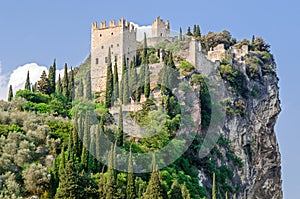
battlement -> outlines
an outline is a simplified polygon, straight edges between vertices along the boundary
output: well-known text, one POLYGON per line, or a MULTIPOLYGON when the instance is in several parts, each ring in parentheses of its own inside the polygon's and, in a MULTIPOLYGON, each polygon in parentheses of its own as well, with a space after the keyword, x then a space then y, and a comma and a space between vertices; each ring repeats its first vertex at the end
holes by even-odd
POLYGON ((118 20, 118 25, 115 20, 110 20, 108 26, 106 21, 100 21, 99 26, 98 26, 97 22, 92 23, 92 29, 96 29, 101 30, 113 28, 119 27, 130 30, 131 31, 136 31, 136 29, 133 24, 129 24, 131 23, 127 21, 123 18, 118 20))
POLYGON ((154 21, 152 24, 152 37, 170 37, 171 33, 170 35, 170 23, 169 21, 165 22, 159 17, 161 16, 158 16, 154 21))

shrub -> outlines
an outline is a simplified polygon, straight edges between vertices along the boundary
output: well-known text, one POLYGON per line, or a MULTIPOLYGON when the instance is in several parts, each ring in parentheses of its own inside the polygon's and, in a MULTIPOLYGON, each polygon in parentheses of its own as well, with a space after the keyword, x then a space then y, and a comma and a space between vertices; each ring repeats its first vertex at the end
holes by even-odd
POLYGON ((16 98, 19 97, 21 97, 27 100, 28 101, 35 103, 44 103, 48 104, 51 99, 50 96, 43 94, 39 92, 33 92, 26 90, 19 90, 16 94, 16 98))

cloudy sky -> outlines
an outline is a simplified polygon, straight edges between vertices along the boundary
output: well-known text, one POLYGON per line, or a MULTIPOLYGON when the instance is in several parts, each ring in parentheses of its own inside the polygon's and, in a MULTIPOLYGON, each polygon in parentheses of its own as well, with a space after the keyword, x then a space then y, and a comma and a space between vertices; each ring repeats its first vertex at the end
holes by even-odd
POLYGON ((99 1, 94 0, 84 1, 79 0, 65 1, 54 0, 50 1, 30 0, 24 1, 12 0, 0 2, 0 60, 1 64, 0 77, 0 96, 5 97, 5 89, 12 73, 16 70, 18 74, 11 77, 16 79, 15 84, 19 84, 26 76, 26 69, 33 67, 37 77, 40 69, 30 63, 36 63, 40 66, 50 66, 56 57, 60 70, 66 62, 70 66, 76 66, 83 62, 88 55, 90 50, 91 23, 100 21, 124 18, 142 26, 150 25, 157 16, 171 21, 171 29, 178 31, 180 26, 185 30, 189 27, 199 23, 202 33, 210 31, 219 32, 224 29, 229 30, 236 39, 251 38, 252 35, 261 36, 272 46, 271 50, 275 57, 278 67, 278 73, 280 80, 280 97, 283 110, 279 118, 276 130, 282 155, 282 161, 285 198, 290 199, 297 198, 300 187, 300 181, 299 166, 300 162, 299 147, 300 134, 298 125, 300 121, 299 117, 300 107, 300 90, 298 84, 300 69, 298 62, 300 42, 299 38, 300 32, 300 2, 296 0, 260 0, 244 1, 232 0, 226 1, 222 0, 208 1, 191 0, 183 1, 151 0, 145 5, 136 0, 128 1, 99 1), (16 69, 20 66, 24 67, 20 69, 16 69))

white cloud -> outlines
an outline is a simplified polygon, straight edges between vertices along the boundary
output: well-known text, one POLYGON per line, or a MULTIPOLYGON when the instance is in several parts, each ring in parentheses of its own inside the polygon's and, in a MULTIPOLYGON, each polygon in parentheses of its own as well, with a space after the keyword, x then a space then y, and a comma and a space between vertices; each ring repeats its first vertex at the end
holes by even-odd
POLYGON ((9 85, 7 86, 12 85, 13 91, 15 92, 21 89, 24 89, 25 84, 27 75, 28 70, 30 74, 30 82, 33 83, 37 82, 40 78, 41 75, 44 70, 47 72, 48 72, 47 67, 43 66, 39 66, 38 64, 34 63, 30 63, 22 66, 20 66, 14 70, 10 76, 8 84, 9 85))
POLYGON ((152 36, 152 27, 151 25, 147 26, 140 26, 137 24, 135 24, 131 22, 131 24, 133 24, 137 29, 137 41, 142 41, 144 38, 144 31, 146 34, 147 38, 153 37, 152 36))

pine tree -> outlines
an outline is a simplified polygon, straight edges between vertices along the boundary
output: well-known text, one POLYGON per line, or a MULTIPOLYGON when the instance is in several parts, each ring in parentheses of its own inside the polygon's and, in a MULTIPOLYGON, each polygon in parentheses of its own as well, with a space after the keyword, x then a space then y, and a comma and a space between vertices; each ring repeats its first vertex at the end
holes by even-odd
POLYGON ((73 101, 73 100, 75 96, 75 83, 74 72, 72 68, 71 69, 69 77, 69 82, 67 83, 69 83, 68 87, 69 91, 69 101, 73 101))
POLYGON ((56 88, 56 93, 59 95, 63 94, 62 93, 62 88, 61 77, 59 73, 59 76, 56 88))
POLYGON ((49 81, 48 79, 45 71, 43 71, 39 81, 38 82, 38 91, 44 94, 49 94, 49 81))
POLYGON ((117 145, 119 146, 123 146, 124 133, 123 130, 123 117, 122 104, 120 105, 119 114, 119 121, 118 121, 119 123, 118 128, 117 141, 117 145))
POLYGON ((183 41, 183 37, 182 28, 180 26, 180 31, 179 40, 182 41, 183 41))
POLYGON ((92 95, 91 84, 91 73, 89 70, 86 74, 86 86, 85 90, 86 94, 86 99, 91 100, 93 99, 92 95))
POLYGON ((188 36, 192 36, 191 30, 190 27, 188 27, 186 35, 188 36))
POLYGON ((56 84, 56 60, 54 60, 54 62, 52 66, 50 66, 49 71, 48 77, 49 81, 49 90, 51 94, 55 92, 56 84))
POLYGON ((169 198, 172 199, 184 199, 182 195, 181 189, 180 185, 176 179, 172 184, 171 189, 169 194, 169 198))
POLYGON ((8 96, 8 100, 9 102, 12 101, 13 97, 13 92, 12 85, 10 85, 9 88, 8 96))
POLYGON ((27 73, 27 76, 25 84, 25 90, 31 91, 31 87, 30 78, 29 70, 27 73))
POLYGON ((106 93, 105 98, 106 106, 109 108, 113 107, 112 106, 113 88, 113 77, 112 70, 111 55, 111 51, 109 47, 108 56, 107 69, 106 86, 106 93))
POLYGON ((114 101, 118 101, 117 100, 119 97, 119 84, 118 75, 117 60, 115 60, 114 69, 113 77, 113 81, 114 89, 113 88, 114 93, 113 95, 114 101))
POLYGON ((67 64, 65 64, 64 69, 64 76, 62 82, 62 93, 68 100, 70 96, 69 89, 69 83, 67 64))
POLYGON ((127 180, 126 195, 126 199, 134 199, 136 198, 135 189, 135 183, 134 185, 135 180, 133 172, 133 167, 132 154, 132 150, 130 146, 130 152, 128 162, 127 180))
POLYGON ((65 168, 62 173, 60 177, 59 188, 58 186, 57 192, 55 196, 56 199, 75 199, 79 198, 79 192, 80 188, 78 179, 79 177, 75 170, 74 165, 73 167, 74 163, 72 160, 68 161, 65 168))
POLYGON ((80 79, 77 91, 77 96, 78 98, 82 98, 84 95, 84 87, 82 79, 80 79))

